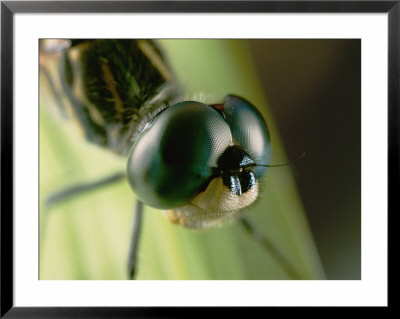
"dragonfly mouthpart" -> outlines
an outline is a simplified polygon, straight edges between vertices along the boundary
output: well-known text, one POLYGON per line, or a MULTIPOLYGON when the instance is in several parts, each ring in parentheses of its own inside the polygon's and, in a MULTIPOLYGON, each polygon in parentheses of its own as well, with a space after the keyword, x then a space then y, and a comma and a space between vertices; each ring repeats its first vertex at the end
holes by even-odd
POLYGON ((234 145, 235 146, 230 146, 226 149, 217 162, 224 185, 227 186, 234 195, 242 196, 242 195, 255 186, 257 177, 255 173, 252 168, 254 167, 255 163, 247 153, 241 147, 234 145))

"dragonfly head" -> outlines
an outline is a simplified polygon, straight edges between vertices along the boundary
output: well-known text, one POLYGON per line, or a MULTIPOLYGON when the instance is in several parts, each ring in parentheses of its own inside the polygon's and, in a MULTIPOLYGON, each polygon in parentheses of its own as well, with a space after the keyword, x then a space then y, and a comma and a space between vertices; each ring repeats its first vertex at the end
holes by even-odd
POLYGON ((210 105, 193 101, 180 102, 165 109, 143 130, 134 143, 128 157, 128 180, 139 199, 149 206, 167 210, 170 219, 185 226, 200 228, 207 227, 233 216, 256 200, 258 193, 258 183, 265 173, 266 166, 257 165, 257 163, 269 164, 270 146, 268 128, 262 116, 252 104, 242 98, 232 95, 227 95, 222 103, 210 105))

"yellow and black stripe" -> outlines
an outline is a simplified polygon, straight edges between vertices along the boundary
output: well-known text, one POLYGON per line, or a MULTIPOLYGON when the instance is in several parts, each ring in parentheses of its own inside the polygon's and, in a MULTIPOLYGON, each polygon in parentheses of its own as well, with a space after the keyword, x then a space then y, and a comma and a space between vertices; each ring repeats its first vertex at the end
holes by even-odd
POLYGON ((87 39, 68 40, 68 45, 60 45, 60 40, 40 40, 56 42, 60 49, 51 51, 45 45, 41 45, 41 75, 45 80, 59 108, 77 122, 84 135, 89 141, 108 148, 120 154, 126 154, 132 143, 132 138, 136 133, 142 118, 157 111, 159 107, 175 97, 176 93, 171 83, 172 75, 160 50, 152 40, 106 39, 93 40, 87 39))

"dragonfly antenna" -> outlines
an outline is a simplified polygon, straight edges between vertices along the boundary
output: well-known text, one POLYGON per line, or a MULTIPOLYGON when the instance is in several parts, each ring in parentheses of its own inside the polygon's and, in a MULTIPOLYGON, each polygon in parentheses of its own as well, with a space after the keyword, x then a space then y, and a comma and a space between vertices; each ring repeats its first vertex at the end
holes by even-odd
POLYGON ((306 153, 307 152, 303 152, 301 156, 295 160, 294 161, 290 161, 286 163, 282 164, 273 164, 269 165, 265 164, 256 164, 256 166, 271 167, 278 167, 285 166, 296 163, 296 162, 305 157, 306 153))

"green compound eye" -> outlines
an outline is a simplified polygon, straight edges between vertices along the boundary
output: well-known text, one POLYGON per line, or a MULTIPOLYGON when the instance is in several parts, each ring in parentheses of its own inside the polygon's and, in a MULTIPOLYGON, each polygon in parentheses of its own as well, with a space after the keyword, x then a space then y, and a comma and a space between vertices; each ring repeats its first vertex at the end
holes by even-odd
MULTIPOLYGON (((232 95, 226 95, 224 103, 223 114, 227 123, 229 124, 231 131, 234 143, 245 150, 256 164, 268 165, 270 160, 271 151, 270 146, 270 139, 267 125, 264 120, 261 114, 251 103, 240 97, 232 95)), ((266 168, 265 166, 255 166, 254 170, 258 178, 260 178, 264 175, 266 168)))
POLYGON ((232 142, 232 135, 228 124, 216 110, 208 105, 197 102, 186 101, 173 105, 162 112, 150 123, 133 144, 128 160, 128 181, 140 200, 150 206, 163 209, 168 209, 184 205, 203 189, 208 183, 213 174, 213 170, 217 165, 218 158, 232 142))

